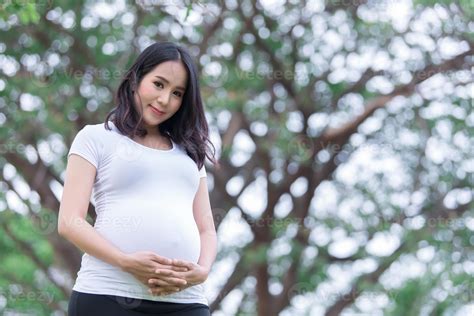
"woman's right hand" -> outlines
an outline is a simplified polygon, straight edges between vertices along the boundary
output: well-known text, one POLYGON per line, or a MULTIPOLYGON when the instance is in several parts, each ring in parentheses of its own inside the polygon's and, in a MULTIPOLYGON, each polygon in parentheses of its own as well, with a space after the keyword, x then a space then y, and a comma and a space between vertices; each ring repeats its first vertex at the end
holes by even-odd
POLYGON ((131 274, 149 288, 156 287, 156 285, 149 284, 149 279, 161 279, 161 283, 160 288, 163 288, 164 292, 170 293, 180 289, 187 282, 181 278, 159 275, 154 272, 158 269, 160 269, 183 272, 189 271, 184 267, 176 266, 172 265, 172 259, 160 256, 153 252, 149 251, 141 251, 130 254, 125 254, 120 266, 122 270, 131 274))

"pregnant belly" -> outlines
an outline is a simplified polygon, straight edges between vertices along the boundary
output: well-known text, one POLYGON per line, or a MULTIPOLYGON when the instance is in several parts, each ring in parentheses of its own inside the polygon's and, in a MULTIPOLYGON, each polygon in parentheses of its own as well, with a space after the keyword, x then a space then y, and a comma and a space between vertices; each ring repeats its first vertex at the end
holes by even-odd
POLYGON ((183 214, 182 210, 179 212, 168 212, 165 216, 155 211, 142 211, 131 214, 130 210, 122 210, 115 209, 113 216, 98 216, 96 222, 95 227, 98 232, 122 251, 126 253, 131 253, 139 251, 151 251, 161 256, 189 261, 197 264, 200 254, 200 238, 198 229, 191 210, 183 214))

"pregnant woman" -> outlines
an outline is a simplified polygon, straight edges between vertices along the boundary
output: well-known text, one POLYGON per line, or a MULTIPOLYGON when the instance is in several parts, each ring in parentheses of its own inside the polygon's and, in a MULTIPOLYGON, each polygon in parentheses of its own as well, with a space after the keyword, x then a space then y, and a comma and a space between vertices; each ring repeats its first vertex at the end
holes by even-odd
POLYGON ((158 42, 148 47, 142 52, 123 78, 116 95, 116 104, 103 123, 84 126, 76 135, 69 150, 65 181, 59 213, 58 233, 84 252, 79 270, 68 305, 69 316, 176 315, 202 316, 210 314, 207 300, 204 294, 204 284, 216 256, 217 240, 209 199, 204 162, 206 158, 216 164, 214 157, 210 152, 208 130, 199 89, 196 66, 185 49, 171 42, 158 42), (97 216, 93 227, 85 220, 92 192, 97 216))

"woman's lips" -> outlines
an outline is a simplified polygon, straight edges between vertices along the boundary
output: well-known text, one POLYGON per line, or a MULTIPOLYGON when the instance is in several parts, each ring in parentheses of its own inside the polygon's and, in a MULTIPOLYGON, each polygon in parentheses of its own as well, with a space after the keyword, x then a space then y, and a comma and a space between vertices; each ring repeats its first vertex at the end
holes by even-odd
POLYGON ((157 109, 150 105, 150 106, 152 110, 155 114, 160 116, 165 114, 165 113, 157 109))

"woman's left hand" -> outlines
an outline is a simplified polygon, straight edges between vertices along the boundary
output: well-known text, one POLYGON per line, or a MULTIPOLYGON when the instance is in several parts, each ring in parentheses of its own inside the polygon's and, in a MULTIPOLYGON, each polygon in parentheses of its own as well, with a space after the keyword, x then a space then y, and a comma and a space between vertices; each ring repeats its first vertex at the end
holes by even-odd
POLYGON ((154 295, 167 295, 178 291, 168 291, 166 287, 163 286, 163 281, 168 277, 180 278, 186 280, 187 283, 184 285, 177 285, 173 287, 179 287, 179 291, 183 290, 188 287, 196 285, 202 283, 208 278, 209 270, 203 266, 195 263, 177 259, 173 259, 172 265, 178 267, 184 267, 188 269, 186 272, 174 271, 166 269, 158 269, 154 272, 158 274, 157 278, 150 279, 149 283, 151 287, 151 293, 154 295))

